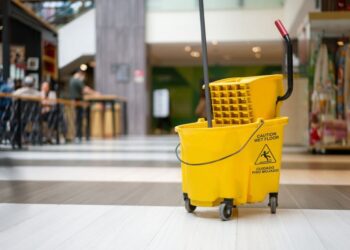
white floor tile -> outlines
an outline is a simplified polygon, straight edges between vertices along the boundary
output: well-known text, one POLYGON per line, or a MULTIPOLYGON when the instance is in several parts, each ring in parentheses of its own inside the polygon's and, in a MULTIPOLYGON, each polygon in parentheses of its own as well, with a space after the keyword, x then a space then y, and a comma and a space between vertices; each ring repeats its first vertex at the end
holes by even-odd
POLYGON ((30 209, 36 208, 43 211, 39 214, 2 228, 0 235, 0 243, 1 249, 150 249, 221 249, 295 249, 299 250, 308 249, 349 249, 350 241, 350 211, 328 210, 313 210, 279 209, 276 215, 271 215, 268 209, 250 208, 240 208, 231 221, 223 222, 218 219, 218 208, 198 208, 194 214, 188 214, 183 207, 121 206, 52 205, 27 205, 5 204, 0 206, 0 213, 6 212, 7 216, 14 218, 18 216, 23 218, 21 212, 28 214, 22 206, 26 206, 30 209), (13 212, 7 209, 11 207, 13 212))
POLYGON ((176 162, 177 160, 174 153, 146 153, 124 152, 105 152, 107 153, 99 152, 37 152, 32 152, 29 151, 25 152, 0 152, 0 159, 27 160, 102 160, 100 161, 109 160, 115 160, 146 161, 167 161, 176 162))
MULTIPOLYGON (((66 205, 62 206, 58 205, 45 205, 44 209, 40 214, 13 226, 3 230, 0 235, 0 245, 2 249, 38 249, 48 245, 50 241, 60 242, 67 237, 70 236, 69 232, 73 232, 80 229, 90 223, 96 217, 107 211, 111 207, 104 207, 102 206, 97 209, 93 206, 78 206, 66 205)), ((39 206, 39 210, 43 205, 31 205, 32 207, 39 206)), ((11 215, 11 212, 8 216, 16 216, 16 214, 11 215)), ((12 206, 16 208, 17 204, 12 206)), ((51 248, 42 248, 45 249, 53 249, 51 248)))
POLYGON ((9 230, 10 228, 30 219, 31 219, 36 216, 41 216, 50 209, 52 208, 52 205, 43 205, 21 204, 15 204, 17 205, 9 204, 0 204, 0 234, 1 236, 1 231, 5 230, 9 230))
POLYGON ((334 210, 330 211, 322 210, 303 210, 303 212, 307 218, 309 222, 314 229, 323 245, 328 249, 348 250, 350 247, 350 211, 340 211, 334 210))
MULTIPOLYGON (((138 182, 181 183, 181 171, 180 167, 133 167, 129 166, 107 167, 92 167, 70 166, 21 166, 19 167, 0 167, 0 180, 44 181, 99 181, 138 182)), ((283 184, 306 185, 350 185, 350 170, 330 170, 316 169, 312 170, 308 169, 282 169, 280 183, 283 184)))
POLYGON ((240 209, 239 211, 238 220, 237 249, 264 249, 268 250, 277 249, 306 249, 310 250, 312 249, 319 250, 324 249, 312 227, 308 223, 305 217, 300 210, 289 210, 279 209, 275 215, 270 214, 269 209, 253 209, 240 209))

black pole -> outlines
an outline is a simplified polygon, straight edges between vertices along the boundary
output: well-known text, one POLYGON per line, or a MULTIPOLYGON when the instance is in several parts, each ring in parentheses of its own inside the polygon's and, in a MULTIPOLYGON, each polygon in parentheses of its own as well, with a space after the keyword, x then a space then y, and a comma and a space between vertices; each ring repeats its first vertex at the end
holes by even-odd
POLYGON ((115 100, 111 101, 111 105, 112 117, 112 122, 113 138, 116 138, 116 124, 115 113, 116 115, 115 108, 115 101, 113 101, 115 100))
POLYGON ((277 101, 277 102, 286 100, 290 97, 293 91, 293 50, 292 43, 287 30, 285 28, 283 24, 280 20, 276 20, 275 23, 276 26, 284 40, 286 45, 287 65, 287 78, 288 88, 286 92, 283 96, 278 96, 277 101))
POLYGON ((3 81, 6 83, 10 75, 10 4, 11 6, 10 0, 1 0, 2 4, 2 14, 3 18, 2 41, 2 50, 3 74, 3 81))
POLYGON ((88 104, 85 109, 86 119, 86 140, 88 141, 90 140, 91 130, 91 110, 92 102, 88 101, 88 104))
POLYGON ((208 127, 212 127, 212 110, 210 96, 209 84, 208 69, 207 47, 206 36, 205 28, 204 7, 203 0, 199 0, 200 23, 201 29, 201 36, 202 54, 203 74, 204 78, 205 90, 206 108, 206 112, 208 124, 208 127))
POLYGON ((38 117, 37 122, 38 120, 38 125, 39 129, 38 134, 38 141, 39 145, 43 145, 43 117, 41 113, 42 107, 41 103, 40 102, 35 105, 37 105, 37 109, 36 107, 35 112, 37 113, 38 117))
POLYGON ((59 145, 60 143, 60 104, 58 103, 57 102, 55 106, 55 110, 54 114, 56 117, 55 123, 56 139, 56 144, 59 145))
POLYGON ((16 138, 17 145, 19 149, 22 149, 22 101, 21 99, 17 99, 16 101, 17 105, 16 114, 17 125, 16 138))
POLYGON ((128 123, 127 118, 128 120, 127 107, 127 101, 121 101, 122 106, 123 120, 123 135, 127 135, 128 133, 128 123))
POLYGON ((289 98, 291 95, 293 91, 293 52, 292 43, 290 38, 288 34, 284 36, 283 37, 285 41, 286 47, 287 54, 286 52, 287 58, 287 78, 288 88, 286 92, 283 96, 279 96, 277 100, 279 103, 279 101, 283 101, 289 98))

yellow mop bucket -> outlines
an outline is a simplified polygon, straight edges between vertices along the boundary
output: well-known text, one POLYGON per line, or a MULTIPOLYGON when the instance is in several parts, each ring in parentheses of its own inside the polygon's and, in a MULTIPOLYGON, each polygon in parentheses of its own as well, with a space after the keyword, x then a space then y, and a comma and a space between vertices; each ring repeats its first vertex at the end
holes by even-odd
POLYGON ((268 193, 271 213, 275 213, 278 202, 278 195, 283 139, 283 128, 288 122, 288 117, 279 117, 280 102, 288 99, 293 90, 293 77, 292 46, 291 41, 287 32, 279 20, 275 23, 286 43, 287 53, 288 89, 283 96, 282 75, 239 78, 229 78, 209 84, 205 31, 203 0, 199 0, 199 4, 202 41, 202 55, 204 74, 206 105, 207 121, 201 120, 196 123, 182 125, 175 128, 179 135, 180 143, 176 148, 176 155, 182 166, 182 189, 185 203, 185 207, 188 212, 193 212, 197 206, 219 206, 219 213, 222 220, 228 220, 231 216, 234 205, 263 201, 268 193), (178 149, 181 145, 181 156, 178 155, 178 149))
POLYGON ((287 116, 268 120, 258 119, 258 122, 242 125, 235 125, 222 127, 218 127, 208 128, 205 121, 178 126, 175 128, 180 137, 181 155, 180 159, 182 163, 182 190, 191 206, 216 206, 222 203, 226 200, 230 200, 236 205, 247 203, 260 202, 264 200, 267 194, 277 194, 279 187, 279 181, 283 139, 283 128, 288 122, 287 116))

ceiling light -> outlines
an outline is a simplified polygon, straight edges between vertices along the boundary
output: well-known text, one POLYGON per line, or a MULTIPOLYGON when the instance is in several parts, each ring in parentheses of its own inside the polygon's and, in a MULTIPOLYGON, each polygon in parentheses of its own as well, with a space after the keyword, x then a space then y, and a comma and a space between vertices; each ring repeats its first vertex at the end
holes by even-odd
POLYGON ((262 53, 255 53, 255 57, 258 59, 260 59, 262 55, 260 54, 262 53))
POLYGON ((191 46, 185 46, 184 50, 187 52, 190 52, 191 50, 191 46))
POLYGON ((255 53, 257 53, 261 52, 261 47, 257 46, 253 46, 255 47, 252 47, 252 51, 255 53))
POLYGON ((80 66, 80 70, 85 71, 87 70, 88 66, 85 64, 81 64, 80 66))
POLYGON ((217 40, 213 40, 212 43, 212 45, 216 46, 217 44, 218 46, 218 41, 217 40))
POLYGON ((200 57, 200 53, 197 51, 192 51, 190 54, 191 56, 196 58, 200 57))
POLYGON ((338 42, 337 40, 337 45, 340 46, 344 46, 344 42, 340 40, 338 42))
POLYGON ((0 31, 3 30, 3 26, 0 26, 0 31))

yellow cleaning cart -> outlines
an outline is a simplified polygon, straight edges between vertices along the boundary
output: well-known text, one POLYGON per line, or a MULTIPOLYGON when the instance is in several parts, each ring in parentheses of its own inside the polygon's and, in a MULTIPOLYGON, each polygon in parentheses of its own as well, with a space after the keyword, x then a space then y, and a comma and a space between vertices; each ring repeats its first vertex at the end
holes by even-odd
POLYGON ((207 207, 218 206, 221 220, 227 220, 231 217, 234 206, 249 203, 262 202, 269 194, 269 205, 271 209, 271 213, 275 213, 278 205, 278 195, 283 139, 283 130, 288 121, 288 117, 281 117, 279 113, 281 102, 287 99, 293 91, 292 56, 292 46, 289 36, 279 19, 275 23, 286 43, 287 48, 288 88, 285 94, 283 94, 283 75, 274 75, 224 79, 209 84, 205 32, 203 0, 199 0, 202 41, 202 50, 207 112, 207 120, 201 119, 197 122, 178 126, 175 128, 180 138, 180 143, 176 149, 176 155, 181 163, 182 171, 182 188, 186 210, 191 213, 199 206, 207 207), (181 155, 177 154, 180 147, 181 155))

